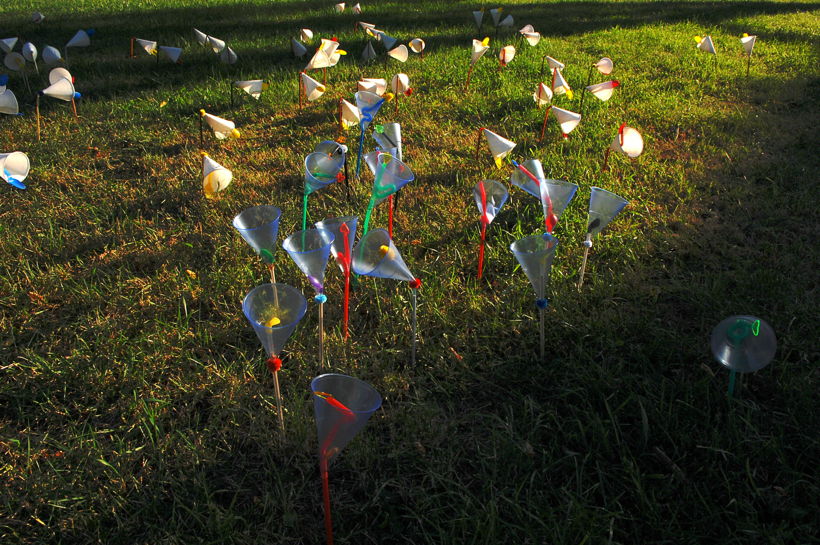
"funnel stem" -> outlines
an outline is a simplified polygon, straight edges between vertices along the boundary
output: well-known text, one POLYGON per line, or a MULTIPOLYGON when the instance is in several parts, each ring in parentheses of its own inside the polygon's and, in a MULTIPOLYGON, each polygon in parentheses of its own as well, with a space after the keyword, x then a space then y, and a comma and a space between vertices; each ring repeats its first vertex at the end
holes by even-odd
POLYGON ((39 104, 40 100, 39 99, 40 95, 39 94, 36 96, 35 103, 36 125, 37 138, 38 142, 41 141, 41 132, 40 113, 39 104))
POLYGON ((371 215, 375 204, 375 196, 372 196, 367 208, 364 225, 363 227, 363 231, 362 238, 368 232, 371 215))
POLYGON ((319 303, 319 368, 324 370, 324 333, 323 329, 324 313, 324 307, 323 303, 319 303))
POLYGON ((728 397, 731 398, 734 396, 734 393, 736 381, 736 370, 730 370, 728 388, 728 397))
POLYGON ((365 130, 363 122, 360 122, 360 133, 359 144, 357 154, 357 159, 355 175, 357 179, 360 177, 361 163, 363 151, 364 143, 364 138, 365 130))
POLYGON ((486 230, 487 224, 483 220, 481 223, 481 243, 479 248, 478 265, 478 279, 481 280, 483 273, 483 263, 485 251, 486 230))
POLYGON ((550 112, 551 112, 552 105, 551 105, 546 108, 546 109, 540 137, 539 141, 542 141, 544 137, 547 124, 550 112))
POLYGON ((283 412, 283 405, 278 375, 278 371, 274 371, 274 390, 277 401, 280 428, 283 435, 285 431, 283 412))
POLYGON ((324 453, 320 453, 320 469, 322 481, 323 497, 326 537, 327 545, 333 545, 333 530, 330 505, 329 483, 328 468, 328 462, 324 453))
POLYGON ((415 366, 416 358, 417 330, 417 289, 412 289, 412 341, 411 364, 415 366))
MULTIPOLYGON (((584 281, 584 277, 590 246, 585 246, 582 264, 579 275, 578 290, 580 291, 582 287, 584 281)), ((588 233, 587 237, 589 240, 592 236, 588 233)))
POLYGON ((349 334, 348 328, 349 316, 349 304, 350 282, 350 266, 348 263, 345 267, 345 285, 344 298, 343 321, 343 330, 344 338, 348 340, 349 334))
MULTIPOLYGON (((303 208, 302 221, 302 225, 303 237, 305 229, 306 231, 307 216, 308 200, 309 194, 306 190, 303 197, 303 208)), ((303 249, 304 247, 304 238, 303 240, 303 249)))
POLYGON ((544 317, 545 313, 545 309, 539 309, 539 316, 540 348, 540 353, 541 361, 544 362, 545 356, 545 319, 544 317))

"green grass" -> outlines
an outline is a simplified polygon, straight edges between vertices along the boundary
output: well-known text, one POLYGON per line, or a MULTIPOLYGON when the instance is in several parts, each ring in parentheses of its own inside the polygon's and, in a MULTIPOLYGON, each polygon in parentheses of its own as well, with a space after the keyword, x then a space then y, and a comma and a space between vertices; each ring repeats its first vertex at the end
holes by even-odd
MULTIPOLYGON (((261 348, 240 309, 243 295, 268 279, 265 269, 229 223, 246 206, 271 203, 283 209, 281 240, 301 223, 302 158, 321 140, 335 136, 333 99, 350 96, 357 78, 407 73, 415 90, 396 117, 388 104, 376 119, 402 122, 406 159, 418 177, 402 194, 395 242, 412 271, 421 278, 419 362, 409 366, 410 289, 394 282, 363 280, 352 298, 350 342, 340 339, 341 279, 335 264, 329 266, 326 352, 332 369, 371 382, 384 396, 384 406, 331 467, 331 487, 337 543, 473 543, 816 543, 818 428, 816 423, 818 214, 818 45, 820 5, 816 2, 505 2, 518 27, 531 22, 545 37, 535 49, 523 44, 507 70, 497 74, 496 48, 514 39, 502 36, 476 68, 469 93, 462 90, 472 37, 495 36, 488 26, 476 33, 468 2, 366 2, 363 18, 405 42, 419 35, 429 44, 423 61, 358 64, 365 38, 352 32, 352 14, 332 15, 329 2, 130 2, 125 13, 115 1, 21 1, 1 5, 2 34, 60 47, 80 28, 97 28, 91 48, 69 51, 70 67, 84 96, 77 125, 65 103, 43 100, 43 142, 36 142, 33 103, 17 73, 10 78, 26 116, 0 119, 0 151, 25 150, 33 162, 28 191, 0 187, 0 541, 4 543, 319 543, 324 539, 315 432, 308 381, 318 374, 315 304, 290 340, 282 379, 288 435, 279 437, 272 383, 261 348), (581 189, 555 229, 561 244, 553 268, 547 327, 548 362, 538 362, 538 325, 531 287, 507 247, 514 239, 536 232, 543 223, 538 202, 517 189, 489 231, 484 281, 475 280, 479 223, 470 191, 481 178, 509 179, 510 166, 497 172, 485 151, 474 161, 475 130, 484 125, 519 143, 515 158, 540 158, 548 175, 577 183, 581 189), (544 53, 564 61, 568 82, 580 93, 590 63, 608 55, 623 86, 607 104, 587 96, 584 121, 566 142, 551 121, 545 143, 538 142, 542 114, 531 101, 544 53), (727 374, 711 358, 707 341, 714 325, 731 314, 756 314, 773 325, 780 346, 772 365, 743 379, 738 397, 726 399, 727 374), (296 73, 305 64, 289 55, 289 40, 302 26, 338 39, 351 54, 329 72, 329 93, 299 114, 295 106, 296 73), (208 139, 206 151, 234 172, 234 182, 217 202, 203 199, 196 114, 200 107, 236 121, 244 137, 224 144, 208 139), (631 204, 595 241, 583 291, 576 291, 589 190, 595 184, 627 197, 631 204), (612 156, 610 172, 600 173, 603 152, 624 120, 643 133, 647 151, 635 161, 612 156), (126 57, 130 36, 186 47, 182 66, 126 57), (240 63, 228 68, 193 42, 192 26, 226 40, 239 55, 240 63), (254 78, 272 83, 258 104, 245 95, 230 112, 228 81, 254 78), (745 31, 759 36, 747 79, 738 38, 745 31), (718 63, 693 47, 693 35, 712 34, 719 49, 718 63), (28 22, 34 9, 47 15, 41 27, 28 22)), ((353 203, 336 187, 311 195, 310 220, 365 211, 372 177, 353 184, 353 203)), ((310 292, 304 278, 280 250, 278 279, 310 292)), ((373 227, 387 225, 383 206, 374 213, 373 227)), ((560 97, 554 103, 573 110, 579 101, 560 97)))

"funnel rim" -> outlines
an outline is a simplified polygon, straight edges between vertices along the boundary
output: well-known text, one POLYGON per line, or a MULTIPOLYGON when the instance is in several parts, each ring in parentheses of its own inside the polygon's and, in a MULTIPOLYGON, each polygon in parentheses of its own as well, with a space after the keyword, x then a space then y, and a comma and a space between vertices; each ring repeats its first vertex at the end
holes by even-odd
POLYGON ((324 224, 338 225, 342 225, 354 220, 358 221, 358 216, 352 215, 347 216, 342 216, 326 218, 326 219, 315 222, 316 227, 320 229, 330 230, 325 227, 319 226, 319 224, 326 225, 324 224))
POLYGON ((351 412, 355 414, 371 414, 378 410, 381 406, 383 401, 381 394, 368 383, 355 377, 338 373, 325 373, 312 379, 310 384, 312 396, 322 399, 321 397, 316 395, 317 390, 315 386, 317 381, 326 377, 342 377, 355 383, 363 386, 368 390, 375 394, 377 399, 374 408, 363 410, 355 410, 348 407, 351 412))
POLYGON ((321 250, 326 247, 332 246, 335 237, 330 230, 316 227, 303 230, 296 231, 286 238, 282 243, 283 249, 289 254, 296 254, 300 255, 309 254, 321 250), (322 239, 323 244, 321 246, 308 250, 289 249, 290 241, 297 236, 311 231, 316 231, 322 239))
POLYGON ((377 160, 378 160, 385 155, 389 157, 389 161, 384 164, 388 164, 392 161, 394 161, 406 169, 409 174, 409 177, 405 178, 399 175, 395 175, 399 182, 403 182, 405 184, 412 182, 415 178, 415 175, 410 167, 405 163, 393 155, 389 153, 384 151, 379 151, 377 150, 369 153, 377 153, 377 160))
POLYGON ((515 255, 529 255, 545 253, 546 254, 553 253, 556 251, 559 244, 559 239, 548 233, 539 233, 527 236, 514 241, 510 245, 510 251, 515 255), (548 240, 553 244, 542 250, 528 251, 517 250, 515 246, 520 243, 531 240, 537 240, 535 239, 548 240))
POLYGON ((282 210, 274 205, 257 205, 244 209, 233 218, 232 222, 233 226, 237 231, 244 232, 249 232, 264 228, 272 223, 278 224, 281 218, 282 210), (246 228, 240 227, 237 223, 240 216, 252 210, 260 210, 263 209, 272 209, 275 213, 275 218, 253 227, 246 228))
POLYGON ((307 301, 303 293, 294 287, 283 283, 266 283, 255 287, 247 294, 243 300, 242 307, 246 318, 255 328, 257 327, 272 331, 280 330, 289 328, 299 323, 306 313, 307 309, 307 301), (295 318, 287 323, 274 326, 266 326, 253 320, 249 312, 249 303, 253 295, 261 290, 274 288, 300 296, 299 300, 300 304, 295 318))

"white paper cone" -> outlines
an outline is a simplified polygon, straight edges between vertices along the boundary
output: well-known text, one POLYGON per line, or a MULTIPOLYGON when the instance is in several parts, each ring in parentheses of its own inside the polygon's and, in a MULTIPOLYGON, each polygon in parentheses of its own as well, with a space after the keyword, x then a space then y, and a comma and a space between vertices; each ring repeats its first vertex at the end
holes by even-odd
POLYGON ((420 38, 415 38, 409 42, 409 46, 411 50, 415 53, 419 54, 424 50, 426 45, 424 41, 420 38))
POLYGON ((512 28, 514 24, 514 19, 512 15, 507 15, 498 25, 499 27, 506 28, 512 28))
POLYGON ((208 41, 208 36, 204 33, 195 28, 193 30, 194 37, 199 44, 204 46, 209 40, 208 41))
POLYGON ((614 89, 621 85, 617 80, 613 80, 593 85, 587 86, 586 90, 592 93, 594 96, 602 101, 606 101, 610 99, 614 92, 614 89))
POLYGON ((744 51, 746 55, 751 56, 755 43, 757 36, 745 36, 739 39, 743 47, 744 51))
POLYGON ((397 47, 389 51, 388 54, 391 58, 398 60, 400 62, 405 62, 408 58, 409 54, 408 49, 403 43, 397 47))
POLYGON ((216 54, 220 53, 225 49, 226 45, 225 41, 219 39, 208 35, 208 42, 214 53, 216 54))
POLYGON ((364 61, 368 61, 376 57, 376 53, 370 41, 368 41, 360 58, 364 61))
POLYGON ((307 42, 311 41, 314 35, 312 30, 306 28, 302 28, 301 30, 300 28, 300 40, 303 42, 307 42))
POLYGON ((10 38, 0 39, 0 50, 6 53, 10 53, 18 41, 17 37, 10 38))
POLYGON ((499 53, 499 60, 502 66, 506 66, 510 62, 512 61, 514 57, 516 52, 515 47, 511 45, 506 45, 508 46, 503 47, 499 53))
POLYGON ((344 129, 347 129, 358 125, 361 119, 361 115, 359 110, 357 107, 346 100, 342 99, 341 104, 341 123, 344 129))
POLYGON ((539 108, 544 105, 548 104, 552 100, 553 94, 552 90, 544 82, 540 82, 537 87, 533 97, 536 103, 539 108))
POLYGON ((522 34, 529 45, 535 47, 540 41, 541 37, 540 33, 536 32, 527 32, 522 34))
POLYGON ((711 36, 704 36, 700 41, 696 47, 700 49, 712 54, 717 54, 711 36))
POLYGON ((235 128, 235 124, 232 121, 206 113, 204 110, 200 110, 200 114, 204 120, 213 131, 217 139, 225 139, 229 137, 238 138, 240 137, 240 132, 235 128))
POLYGON ((50 84, 54 84, 58 82, 63 79, 67 79, 73 83, 74 79, 71 73, 66 69, 62 67, 58 67, 51 70, 48 76, 50 84))
POLYGON ((0 177, 7 182, 20 187, 16 184, 22 185, 24 189, 23 181, 27 178, 30 171, 30 163, 26 154, 22 152, 17 151, 5 154, 0 154, 0 177))
POLYGON ((502 8, 497 8, 493 9, 490 9, 489 12, 493 21, 493 26, 498 26, 500 21, 500 19, 502 12, 502 8))
POLYGON ((90 45, 90 37, 88 33, 84 30, 79 30, 68 42, 65 47, 86 47, 90 45))
POLYGON ((619 134, 616 135, 610 147, 611 149, 625 154, 631 158, 635 158, 641 155, 644 145, 642 135, 634 128, 623 125, 619 130, 619 134))
POLYGON ((549 56, 546 56, 546 59, 550 68, 550 69, 555 70, 553 69, 563 70, 565 67, 565 65, 559 61, 549 56))
POLYGON ((394 76, 391 81, 391 89, 394 94, 405 94, 410 87, 409 78, 405 73, 399 73, 394 76))
POLYGON ((485 46, 482 41, 474 39, 473 38, 472 47, 471 64, 473 64, 479 60, 486 52, 489 48, 489 46, 485 46))
POLYGON ((148 40, 140 39, 134 39, 135 43, 141 48, 149 55, 155 55, 157 52, 157 42, 148 40))
POLYGON ((40 24, 45 18, 45 16, 40 12, 34 12, 31 17, 31 21, 36 24, 40 24))
POLYGON ((614 65, 613 60, 607 57, 603 57, 596 63, 594 65, 599 72, 604 75, 609 75, 613 71, 614 65))
POLYGON ((60 51, 56 48, 52 46, 48 45, 43 49, 42 56, 43 60, 46 65, 53 65, 58 63, 62 61, 62 55, 60 51))
POLYGON ((483 132, 488 144, 488 146, 497 166, 500 168, 501 162, 513 149, 516 145, 515 143, 501 136, 494 132, 484 128, 483 132))
POLYGON ((60 80, 54 83, 40 92, 44 95, 47 96, 68 102, 72 100, 75 94, 75 90, 71 81, 62 77, 60 80))
POLYGON ((210 158, 207 154, 203 154, 203 188, 207 198, 214 198, 216 194, 228 187, 232 180, 232 172, 210 158))
POLYGON ((233 83, 235 87, 244 91, 250 95, 255 99, 259 99, 262 91, 266 90, 269 86, 262 80, 248 80, 244 81, 237 81, 233 83))
POLYGON ((35 45, 30 42, 26 42, 22 47, 21 53, 25 60, 29 62, 36 63, 38 51, 35 45))
POLYGON ((298 58, 304 56, 307 52, 307 48, 299 41, 295 39, 291 39, 291 45, 293 54, 298 58))
POLYGON ((386 50, 390 50, 394 47, 397 42, 397 39, 388 35, 383 32, 378 33, 379 38, 382 42, 386 50))
POLYGON ((574 130, 580 122, 581 118, 580 114, 553 106, 552 108, 552 112, 555 116, 560 126, 562 131, 565 136, 574 130))
POLYGON ((387 84, 386 80, 382 78, 362 78, 357 84, 357 91, 366 91, 382 96, 386 90, 387 84))
POLYGON ((359 3, 356 3, 352 8, 353 13, 356 14, 361 14, 362 10, 362 9, 359 3))
POLYGON ((220 54, 220 61, 225 64, 231 65, 235 64, 238 60, 237 54, 233 51, 231 47, 226 46, 220 54))
MULTIPOLYGON (((376 28, 375 24, 359 21, 358 23, 357 21, 357 26, 361 27, 365 32, 370 31, 371 31, 376 28)), ((369 35, 373 35, 372 33, 369 35)))
POLYGON ((301 75, 303 86, 305 91, 305 95, 308 101, 314 101, 321 97, 326 90, 326 86, 312 78, 303 72, 301 75))
POLYGON ((554 80, 553 91, 555 95, 567 94, 568 98, 572 99, 573 94, 571 89, 561 73, 560 69, 555 68, 554 71, 554 80))
POLYGON ((10 115, 15 115, 19 113, 19 106, 15 94, 9 89, 5 89, 0 95, 0 113, 10 115))
POLYGON ((340 13, 344 11, 345 7, 345 3, 338 3, 334 5, 334 11, 338 13, 340 13))
POLYGON ((25 59, 20 53, 16 52, 12 52, 5 55, 4 61, 5 66, 11 70, 15 71, 19 71, 25 69, 25 59))
POLYGON ((159 46, 158 49, 162 53, 167 57, 174 63, 178 63, 182 53, 182 48, 175 47, 169 46, 159 46))
POLYGON ((483 21, 484 14, 484 10, 480 10, 476 11, 472 11, 473 16, 477 27, 480 28, 483 21))

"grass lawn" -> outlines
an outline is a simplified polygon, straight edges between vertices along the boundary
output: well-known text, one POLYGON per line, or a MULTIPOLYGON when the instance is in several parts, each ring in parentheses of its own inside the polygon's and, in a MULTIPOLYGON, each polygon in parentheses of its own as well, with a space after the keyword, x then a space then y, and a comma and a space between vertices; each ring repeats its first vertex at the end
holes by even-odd
MULTIPOLYGON (((0 543, 164 543, 322 543, 325 537, 310 380, 319 373, 315 303, 289 341, 281 378, 287 434, 280 437, 273 384, 263 351, 240 307, 246 293, 269 278, 261 262, 231 226, 233 216, 251 205, 274 204, 283 210, 280 241, 300 227, 304 158, 319 141, 336 137, 336 99, 351 99, 358 78, 408 73, 414 94, 382 109, 375 122, 401 122, 405 160, 417 174, 400 199, 393 238, 412 272, 420 278, 418 362, 410 366, 410 290, 405 283, 362 278, 351 298, 351 340, 341 335, 342 276, 334 263, 328 266, 325 351, 329 369, 368 381, 384 396, 383 406, 331 466, 330 479, 336 541, 342 544, 818 543, 820 428, 817 423, 818 349, 818 131, 820 3, 799 1, 506 1, 517 29, 529 23, 544 36, 535 48, 486 24, 477 32, 469 1, 367 1, 362 16, 332 13, 332 1, 20 0, 0 4, 0 35, 62 47, 79 28, 96 28, 90 48, 69 49, 68 63, 82 97, 76 124, 69 104, 44 97, 41 103, 43 139, 37 142, 34 103, 19 72, 9 74, 24 117, 0 116, 0 152, 25 151, 33 163, 27 191, 0 186, 0 543), (540 158, 548 177, 567 179, 580 187, 554 232, 560 243, 553 266, 546 323, 547 361, 539 360, 538 311, 531 287, 509 249, 510 242, 544 228, 540 203, 517 188, 489 230, 484 279, 476 280, 479 220, 471 189, 481 179, 510 180, 511 164, 497 170, 485 148, 475 157, 476 130, 485 126, 518 143, 513 159, 540 158), (742 378, 735 398, 726 397, 728 374, 710 355, 709 338, 713 326, 732 314, 758 315, 774 327, 779 347, 771 366, 742 378), (544 54, 561 60, 576 98, 555 97, 554 104, 577 112, 591 62, 611 56, 621 86, 608 103, 586 96, 581 125, 565 141, 553 119, 539 143, 543 112, 532 100, 544 54), (301 111, 296 106, 296 78, 306 61, 293 59, 289 41, 304 26, 322 37, 336 36, 349 54, 328 72, 328 93, 301 111), (235 121, 243 138, 219 142, 208 135, 204 150, 234 173, 234 183, 214 201, 203 198, 197 112, 200 108, 235 121), (629 205, 594 241, 582 291, 577 290, 591 186, 601 186, 629 199, 629 205), (404 43, 421 36, 427 43, 424 59, 383 60, 364 65, 358 60, 367 38, 352 28, 356 19, 373 23, 404 43), (623 121, 642 132, 646 147, 637 160, 614 154, 602 173, 603 154, 623 121), (131 36, 183 48, 182 65, 127 55, 131 36), (193 40, 192 27, 226 40, 240 60, 229 67, 193 40), (231 110, 229 82, 258 77, 271 83, 258 102, 239 94, 231 110), (464 92, 471 39, 493 39, 464 92), (739 38, 744 31, 758 36, 748 76, 739 38), (499 74, 497 51, 509 42, 519 47, 515 59, 499 74), (709 34, 716 43, 718 59, 696 49, 692 36, 709 34), (29 22, 35 9, 47 16, 39 26, 29 22)), ((336 185, 311 195, 309 221, 365 212, 373 179, 367 170, 348 195, 336 185)), ((280 248, 277 279, 312 294, 302 274, 280 248)), ((34 91, 48 85, 43 62, 27 75, 34 91)), ((372 227, 387 227, 387 207, 375 211, 372 227)), ((354 158, 359 130, 346 134, 354 158)))

